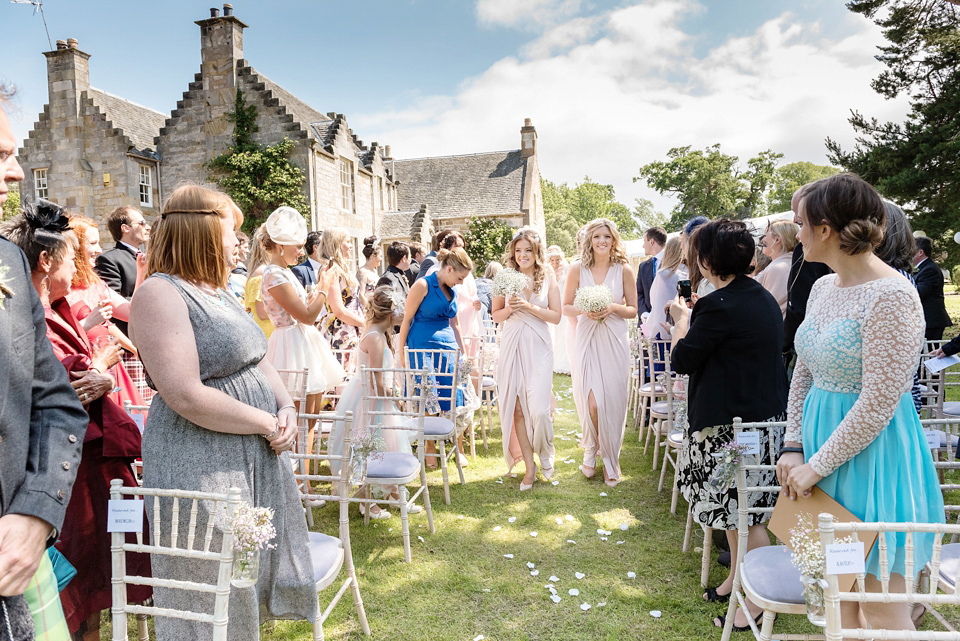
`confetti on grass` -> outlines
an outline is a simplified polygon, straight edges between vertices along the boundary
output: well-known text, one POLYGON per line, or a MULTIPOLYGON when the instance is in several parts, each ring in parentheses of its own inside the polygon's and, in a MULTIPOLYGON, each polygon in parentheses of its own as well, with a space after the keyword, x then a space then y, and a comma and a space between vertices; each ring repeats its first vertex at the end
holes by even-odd
POLYGON ((632 571, 631 571, 627 573, 627 578, 631 579, 635 579, 636 577, 636 573, 632 571))
POLYGON ((586 611, 590 609, 591 607, 592 606, 588 603, 582 603, 580 607, 582 609, 580 610, 586 611))
POLYGON ((653 610, 649 613, 651 617, 656 618, 661 618, 662 614, 662 612, 658 610, 653 610))
POLYGON ((514 555, 512 554, 503 554, 504 558, 511 559, 515 558, 514 557, 514 555))

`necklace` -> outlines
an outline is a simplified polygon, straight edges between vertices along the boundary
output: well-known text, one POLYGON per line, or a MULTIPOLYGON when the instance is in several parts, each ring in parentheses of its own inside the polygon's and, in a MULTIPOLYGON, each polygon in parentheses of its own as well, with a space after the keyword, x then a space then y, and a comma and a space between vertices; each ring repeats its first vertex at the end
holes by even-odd
POLYGON ((209 293, 196 284, 191 283, 191 286, 208 302, 217 307, 225 309, 227 304, 224 298, 222 289, 215 290, 216 296, 209 293))

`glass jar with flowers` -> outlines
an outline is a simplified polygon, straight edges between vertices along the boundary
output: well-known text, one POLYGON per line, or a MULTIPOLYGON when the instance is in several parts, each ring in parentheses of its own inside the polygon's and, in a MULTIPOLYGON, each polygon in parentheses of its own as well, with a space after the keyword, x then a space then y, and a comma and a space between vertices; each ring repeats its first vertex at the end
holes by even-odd
POLYGON ((231 585, 242 588, 255 586, 259 576, 259 566, 260 552, 263 548, 274 549, 275 545, 269 542, 277 535, 272 521, 275 514, 272 509, 264 507, 256 508, 242 502, 237 510, 234 522, 233 568, 231 578, 231 585))

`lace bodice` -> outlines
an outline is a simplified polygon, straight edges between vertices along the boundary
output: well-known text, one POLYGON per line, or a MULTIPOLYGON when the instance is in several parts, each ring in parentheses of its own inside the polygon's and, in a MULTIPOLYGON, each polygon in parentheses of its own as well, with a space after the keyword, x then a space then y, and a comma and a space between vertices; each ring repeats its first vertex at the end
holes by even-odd
POLYGON ((270 320, 277 329, 297 325, 298 321, 285 310, 274 298, 270 291, 273 288, 285 284, 291 284, 301 301, 306 303, 307 295, 303 287, 290 270, 274 265, 268 265, 263 272, 261 286, 262 301, 270 320))
POLYGON ((812 288, 805 319, 797 331, 795 342, 798 358, 789 394, 786 440, 800 442, 802 435, 802 413, 805 400, 812 386, 828 392, 859 394, 858 399, 829 439, 808 461, 820 476, 827 476, 869 445, 888 424, 903 394, 910 390, 924 336, 924 317, 917 292, 908 280, 900 277, 889 277, 850 287, 838 287, 835 283, 836 275, 830 274, 819 279, 812 288))

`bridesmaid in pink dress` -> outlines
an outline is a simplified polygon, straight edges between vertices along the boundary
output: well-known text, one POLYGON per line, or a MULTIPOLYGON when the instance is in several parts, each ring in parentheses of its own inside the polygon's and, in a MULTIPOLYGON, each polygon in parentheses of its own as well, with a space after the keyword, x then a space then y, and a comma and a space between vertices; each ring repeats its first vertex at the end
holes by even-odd
POLYGON ((605 483, 612 488, 620 481, 619 455, 623 440, 628 398, 629 360, 630 356, 626 320, 637 316, 637 299, 634 274, 629 264, 625 247, 613 222, 607 219, 595 219, 587 227, 579 269, 571 269, 565 285, 563 314, 578 317, 575 344, 576 357, 573 364, 574 394, 579 398, 577 405, 582 427, 581 445, 585 450, 582 472, 588 479, 594 475, 597 454, 603 459, 605 483), (601 312, 582 312, 573 305, 577 289, 602 284, 612 292, 613 303, 601 312))
POLYGON ((522 458, 525 465, 525 475, 520 485, 520 491, 530 490, 536 478, 535 452, 539 457, 544 477, 549 480, 553 474, 554 460, 552 411, 553 342, 547 323, 557 324, 561 317, 560 293, 552 269, 546 269, 544 262, 545 250, 536 231, 526 227, 519 230, 507 247, 504 257, 504 265, 530 276, 532 286, 521 295, 511 297, 495 296, 492 300, 492 318, 502 324, 497 374, 498 406, 503 435, 503 452, 509 470, 522 458))

